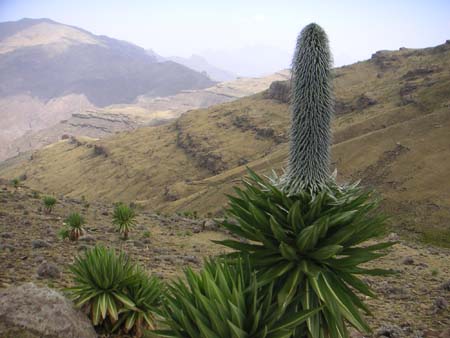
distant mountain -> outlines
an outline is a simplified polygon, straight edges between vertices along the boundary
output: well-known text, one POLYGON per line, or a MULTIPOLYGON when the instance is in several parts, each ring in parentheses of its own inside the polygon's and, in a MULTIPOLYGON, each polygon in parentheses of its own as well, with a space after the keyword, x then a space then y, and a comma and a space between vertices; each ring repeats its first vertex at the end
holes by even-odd
POLYGON ((225 81, 230 81, 236 79, 237 75, 232 73, 232 72, 221 69, 210 64, 206 59, 201 56, 195 54, 187 58, 174 56, 167 58, 170 60, 186 66, 194 70, 201 72, 206 72, 209 77, 214 80, 222 82, 225 81))
POLYGON ((180 64, 170 61, 161 62, 155 57, 150 55, 142 48, 127 42, 93 34, 83 29, 58 23, 48 19, 23 19, 18 21, 0 23, 0 159, 6 150, 16 152, 13 140, 22 136, 42 130, 85 110, 117 104, 134 102, 138 96, 156 97, 174 95, 182 91, 207 88, 215 84, 209 77, 180 64))
POLYGON ((47 19, 24 19, 17 22, 0 23, 0 97, 29 93, 45 100, 69 94, 84 94, 90 102, 98 106, 104 106, 116 103, 130 103, 139 95, 163 96, 175 94, 182 90, 210 87, 214 83, 205 75, 173 62, 159 62, 142 48, 127 42, 114 39, 104 36, 97 36, 78 28, 61 24, 47 19))
POLYGON ((199 55, 194 54, 187 58, 183 57, 176 56, 164 57, 160 55, 151 49, 147 49, 147 54, 159 62, 172 61, 184 65, 189 68, 199 72, 205 73, 212 79, 216 81, 222 82, 235 80, 239 76, 231 72, 223 69, 222 69, 210 64, 205 58, 199 55))

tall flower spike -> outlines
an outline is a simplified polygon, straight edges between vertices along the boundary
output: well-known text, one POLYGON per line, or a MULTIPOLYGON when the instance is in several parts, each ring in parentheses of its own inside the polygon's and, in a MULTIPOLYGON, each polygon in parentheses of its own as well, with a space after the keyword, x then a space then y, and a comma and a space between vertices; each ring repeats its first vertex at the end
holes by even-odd
POLYGON ((323 184, 330 180, 330 150, 331 136, 330 125, 333 114, 334 103, 331 80, 331 68, 332 60, 327 36, 324 30, 316 24, 312 23, 305 27, 301 32, 298 38, 292 66, 291 120, 290 142, 289 161, 287 171, 282 180, 283 189, 290 194, 294 194, 302 190, 318 191, 323 184))

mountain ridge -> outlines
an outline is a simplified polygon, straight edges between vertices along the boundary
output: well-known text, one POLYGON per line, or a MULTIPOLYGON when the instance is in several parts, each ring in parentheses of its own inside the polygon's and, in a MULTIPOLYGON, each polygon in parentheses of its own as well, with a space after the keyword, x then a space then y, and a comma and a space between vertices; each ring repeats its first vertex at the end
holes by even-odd
POLYGON ((94 34, 80 28, 59 23, 49 19, 25 19, 0 23, 0 157, 13 140, 20 137, 25 133, 39 131, 70 117, 73 112, 120 103, 133 103, 141 94, 153 97, 174 95, 184 90, 208 88, 216 83, 207 76, 171 61, 159 63, 142 48, 128 42, 94 34))

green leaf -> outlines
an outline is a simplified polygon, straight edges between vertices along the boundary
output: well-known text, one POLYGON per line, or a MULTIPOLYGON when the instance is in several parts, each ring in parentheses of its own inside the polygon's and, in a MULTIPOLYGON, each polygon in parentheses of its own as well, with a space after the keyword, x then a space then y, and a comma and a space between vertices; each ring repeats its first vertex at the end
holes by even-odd
POLYGON ((310 253, 308 253, 308 256, 315 260, 321 261, 332 257, 338 254, 343 250, 343 246, 339 245, 329 245, 327 246, 321 247, 321 248, 310 253))
POLYGON ((281 242, 287 241, 287 236, 284 229, 276 220, 273 216, 270 216, 270 226, 273 234, 276 239, 281 242))
POLYGON ((279 330, 291 330, 299 325, 304 322, 312 316, 318 313, 321 309, 322 308, 318 308, 299 312, 295 312, 289 315, 285 316, 283 316, 281 320, 268 332, 270 333, 275 332, 279 330))
POLYGON ((301 214, 301 209, 300 200, 298 200, 290 207, 288 215, 288 221, 294 231, 297 232, 301 231, 301 229, 305 227, 305 224, 301 214))
POLYGON ((303 253, 308 251, 315 247, 317 243, 318 239, 318 230, 316 226, 312 225, 303 229, 297 239, 296 242, 297 247, 299 251, 303 253))
POLYGON ((285 243, 281 242, 279 247, 281 255, 286 259, 291 261, 298 260, 298 255, 295 249, 295 248, 292 247, 285 243))
POLYGON ((278 305, 284 308, 286 307, 295 295, 300 281, 302 276, 302 272, 300 268, 297 267, 292 271, 282 287, 278 292, 277 298, 278 302, 278 305))

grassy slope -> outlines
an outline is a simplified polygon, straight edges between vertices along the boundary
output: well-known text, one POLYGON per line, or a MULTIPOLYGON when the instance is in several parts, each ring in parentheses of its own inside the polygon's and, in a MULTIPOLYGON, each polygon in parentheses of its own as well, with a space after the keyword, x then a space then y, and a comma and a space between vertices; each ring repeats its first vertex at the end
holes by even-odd
MULTIPOLYGON (((289 124, 288 105, 264 98, 262 93, 236 101, 186 113, 172 125, 144 128, 99 141, 85 140, 76 145, 65 140, 35 153, 32 160, 11 162, 0 165, 0 176, 11 178, 27 173, 27 185, 44 191, 61 193, 75 197, 85 196, 89 200, 98 199, 106 201, 136 201, 148 207, 169 212, 185 210, 196 210, 202 213, 219 211, 226 202, 222 192, 231 192, 231 182, 237 183, 245 172, 245 164, 261 172, 280 168, 284 165, 287 153, 287 128, 289 124), (93 144, 103 146, 108 156, 95 154, 93 144)), ((370 60, 337 69, 335 84, 337 100, 341 109, 334 123, 333 165, 337 166, 340 181, 362 179, 364 184, 376 187, 385 197, 385 207, 394 217, 393 222, 400 228, 420 232, 426 239, 450 246, 450 231, 444 227, 450 219, 450 196, 447 179, 450 168, 450 110, 450 45, 446 44, 435 48, 378 53, 370 60)))

